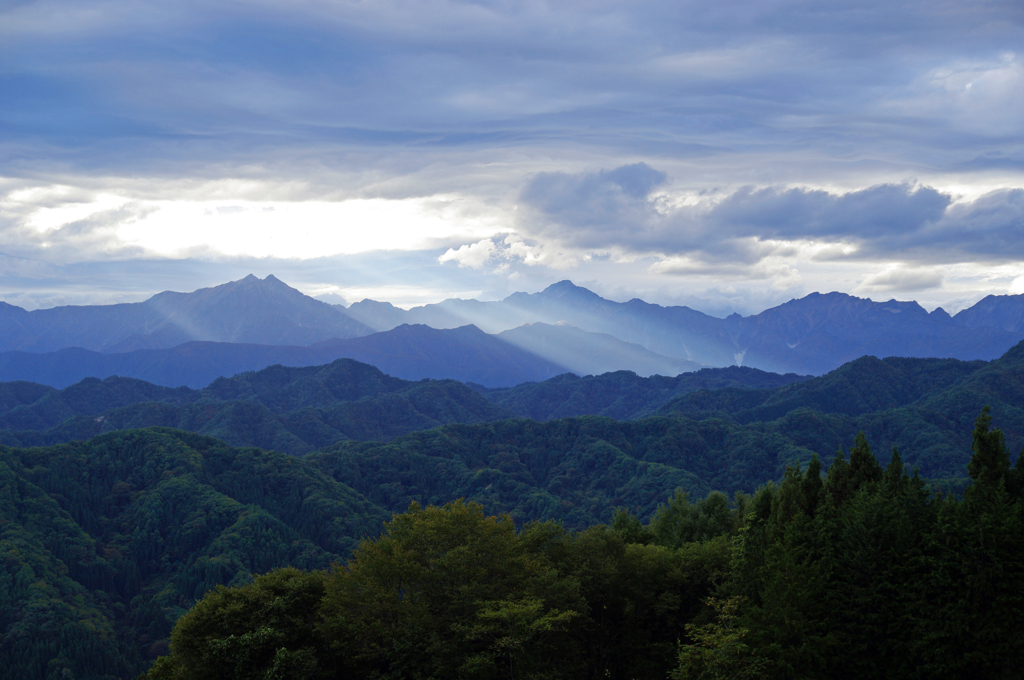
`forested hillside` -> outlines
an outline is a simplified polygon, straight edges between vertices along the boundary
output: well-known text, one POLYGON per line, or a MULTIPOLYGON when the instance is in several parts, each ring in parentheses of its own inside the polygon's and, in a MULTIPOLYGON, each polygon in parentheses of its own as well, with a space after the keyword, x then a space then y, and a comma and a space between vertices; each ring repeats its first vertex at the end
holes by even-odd
POLYGON ((657 375, 644 378, 628 371, 622 371, 581 377, 573 374, 565 374, 538 383, 526 383, 511 388, 482 391, 489 400, 519 416, 541 421, 585 415, 600 415, 622 420, 630 420, 653 414, 658 408, 677 396, 699 390, 718 390, 726 388, 751 389, 772 389, 811 378, 792 374, 781 375, 747 367, 732 366, 724 368, 707 368, 673 377, 657 375))
MULTIPOLYGON (((613 507, 626 507, 647 519, 664 494, 656 480, 675 479, 674 483, 701 495, 712 489, 752 491, 767 479, 780 479, 789 464, 806 464, 815 454, 828 464, 840 449, 849 449, 860 431, 874 441, 885 464, 893 447, 903 451, 905 464, 941 487, 961 479, 970 454, 970 427, 977 413, 989 405, 1015 453, 1024 443, 1024 347, 1022 343, 994 362, 863 358, 823 377, 770 390, 726 388, 691 391, 662 406, 656 416, 627 421, 593 417, 569 418, 543 423, 522 419, 472 425, 454 425, 412 434, 384 444, 343 442, 309 459, 380 504, 397 509, 407 502, 438 503, 457 496, 480 501, 490 511, 508 512, 518 520, 534 519, 533 507, 548 507, 547 513, 577 527, 610 520, 613 507)), ((628 377, 611 373, 593 381, 555 380, 549 392, 562 385, 602 385, 604 379, 628 377)), ((519 388, 545 393, 547 383, 519 388)))
POLYGON ((1024 608, 1024 466, 1012 467, 1002 436, 985 410, 975 423, 968 473, 972 482, 962 499, 930 495, 920 477, 908 475, 897 452, 883 469, 861 436, 848 457, 837 457, 825 472, 816 456, 804 470, 788 466, 780 484, 763 484, 753 496, 737 495, 732 510, 724 493, 714 493, 695 503, 680 492, 645 525, 628 513, 618 513, 610 524, 571 532, 553 521, 518 528, 508 517, 487 517, 481 506, 457 501, 438 508, 414 506, 388 523, 382 537, 364 542, 347 564, 325 572, 275 571, 249 585, 212 592, 177 623, 170 650, 147 675, 148 680, 179 678, 436 678, 734 678, 909 679, 1016 678, 1024 646, 1017 627, 1024 608))
POLYGON ((294 456, 255 449, 233 449, 214 439, 172 430, 145 430, 106 434, 87 442, 37 449, 0 448, 0 549, 5 561, 0 573, 0 678, 61 678, 65 668, 76 678, 133 677, 166 650, 166 637, 177 618, 216 584, 246 584, 253 576, 284 565, 319 570, 348 555, 361 538, 377 534, 386 512, 294 456))
POLYGON ((12 446, 48 445, 121 429, 162 426, 208 434, 233 445, 256 446, 299 454, 348 439, 382 440, 452 422, 476 423, 507 417, 513 414, 487 401, 475 391, 456 381, 407 381, 387 376, 376 368, 346 358, 324 366, 296 368, 278 366, 217 380, 204 389, 166 388, 129 378, 88 379, 60 391, 31 383, 0 383, 0 442, 12 446))
MULTIPOLYGON (((688 664, 737 662, 775 677, 844 677, 838 631, 865 653, 915 659, 941 676, 961 651, 959 639, 940 623, 943 587, 957 589, 971 564, 945 565, 951 550, 978 555, 969 522, 979 516, 979 467, 997 465, 1006 487, 1005 517, 1019 517, 1019 473, 1006 471, 1024 439, 1024 344, 993 362, 865 358, 811 381, 738 368, 703 371, 670 379, 618 373, 489 391, 449 381, 402 382, 351 360, 313 368, 276 367, 216 381, 204 390, 170 389, 126 379, 88 380, 61 391, 23 382, 0 385, 2 422, 46 429, 5 431, 4 437, 76 436, 116 428, 91 439, 35 448, 0 448, 0 549, 6 557, 0 583, 2 678, 129 678, 167 650, 168 634, 178 618, 216 585, 241 586, 278 567, 299 567, 218 596, 252 604, 271 596, 301 604, 294 634, 244 629, 257 614, 221 619, 202 639, 220 639, 218 625, 255 649, 297 649, 274 662, 310 678, 336 662, 358 676, 408 663, 440 664, 445 674, 475 663, 482 677, 501 659, 528 674, 534 659, 558 653, 565 677, 662 677, 688 664), (351 553, 361 539, 378 537, 383 519, 412 507, 443 506, 461 498, 481 505, 474 515, 508 513, 510 556, 526 549, 529 576, 515 596, 499 588, 472 596, 456 629, 445 619, 415 623, 440 646, 388 652, 388 633, 367 623, 306 630, 324 611, 349 612, 358 594, 346 577, 323 573, 333 560, 360 559, 377 548, 351 553), (872 579, 910 578, 885 566, 907 555, 939 565, 906 598, 929 598, 929 607, 909 629, 935 640, 945 662, 899 631, 886 648, 864 642, 873 603, 836 619, 837 593, 873 602, 855 569, 861 559, 872 579), (270 449, 232 447, 219 440, 174 429, 119 429, 160 417, 223 427, 224 439, 267 442, 270 449), (503 417, 514 407, 552 415, 568 407, 602 409, 625 418, 589 415, 545 420, 503 417), (505 627, 521 631, 533 651, 497 651, 484 645, 505 627), (331 659, 300 651, 319 635, 332 635, 331 659), (972 428, 985 407, 1004 431, 986 440, 988 416, 972 428), (767 567, 791 571, 806 589, 770 576, 767 567), (818 461, 829 470, 822 492, 815 490, 818 461), (621 613, 597 621, 594 602, 621 613), (938 500, 935 489, 953 489, 963 500, 938 500), (675 639, 698 645, 677 659, 675 639), (979 450, 992 449, 997 463, 977 463, 979 450), (344 423, 354 429, 317 430, 318 423, 344 423), (856 552, 874 544, 892 547, 876 555, 856 552), (457 649, 444 646, 456 633, 465 637, 457 649), (634 637, 617 637, 620 622, 634 637), (908 514, 890 531, 886 521, 908 514), (868 440, 880 454, 866 455, 868 440)), ((186 650, 155 673, 194 662, 186 650)), ((226 641, 223 660, 237 659, 226 641)), ((418 546, 420 528, 405 537, 418 546)))
POLYGON ((389 376, 372 366, 344 358, 320 367, 273 367, 215 380, 202 390, 163 387, 128 378, 87 379, 61 390, 26 382, 0 383, 0 442, 12 446, 49 445, 120 429, 156 426, 173 427, 215 436, 233 445, 258 446, 301 454, 348 439, 380 441, 443 424, 487 422, 518 415, 541 420, 594 413, 629 420, 649 413, 675 396, 699 388, 728 386, 757 387, 785 385, 802 378, 793 375, 781 376, 747 368, 708 369, 671 378, 656 376, 642 379, 629 371, 581 378, 568 374, 540 383, 528 383, 506 390, 491 390, 475 385, 471 388, 455 381, 407 381, 389 376))

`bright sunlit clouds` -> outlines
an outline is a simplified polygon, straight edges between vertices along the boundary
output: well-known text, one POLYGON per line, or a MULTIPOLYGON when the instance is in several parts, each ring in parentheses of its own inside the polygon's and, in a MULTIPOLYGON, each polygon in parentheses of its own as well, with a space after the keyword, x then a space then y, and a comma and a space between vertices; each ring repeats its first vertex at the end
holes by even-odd
POLYGON ((456 236, 475 238, 494 235, 502 230, 500 215, 463 216, 459 209, 459 198, 444 196, 425 199, 390 200, 382 199, 354 199, 338 202, 309 201, 305 202, 156 202, 151 213, 117 230, 124 241, 161 254, 180 255, 201 247, 232 256, 296 258, 303 259, 376 250, 416 250, 430 247, 436 242, 456 236))
POLYGON ((508 217, 493 208, 485 212, 456 195, 403 200, 355 199, 340 201, 268 201, 234 200, 199 201, 187 200, 135 200, 112 194, 100 193, 87 202, 74 202, 48 207, 33 204, 33 198, 68 195, 69 191, 22 190, 13 193, 4 204, 20 203, 27 223, 44 238, 59 238, 60 229, 88 223, 93 230, 99 228, 114 234, 121 245, 138 247, 158 256, 179 257, 197 254, 305 259, 378 250, 414 250, 430 248, 455 237, 473 240, 509 232, 508 217))

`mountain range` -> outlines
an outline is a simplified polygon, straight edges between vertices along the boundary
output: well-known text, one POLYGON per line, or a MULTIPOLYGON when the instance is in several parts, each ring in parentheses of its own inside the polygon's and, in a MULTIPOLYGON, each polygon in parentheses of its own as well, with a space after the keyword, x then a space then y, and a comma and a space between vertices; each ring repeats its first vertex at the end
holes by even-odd
POLYGON ((648 415, 677 396, 699 389, 779 387, 805 378, 793 375, 782 376, 747 368, 706 369, 673 377, 642 378, 625 371, 581 378, 568 373, 543 383, 527 383, 514 388, 489 390, 450 380, 404 380, 388 376, 375 367, 349 359, 339 359, 327 365, 295 368, 280 365, 215 380, 200 391, 184 387, 170 388, 135 379, 114 376, 101 380, 90 377, 63 389, 23 381, 0 383, 0 444, 11 446, 38 446, 91 438, 105 432, 156 426, 176 428, 216 437, 233 446, 256 446, 299 455, 346 440, 381 441, 446 424, 471 424, 523 416, 545 421, 570 416, 597 414, 632 419, 648 415))
POLYGON ((820 377, 782 375, 736 366, 646 378, 624 371, 581 377, 569 374, 501 390, 436 380, 404 381, 347 358, 320 367, 274 367, 215 380, 202 390, 164 387, 129 378, 87 379, 62 390, 27 382, 0 383, 0 479, 1 541, 6 561, 0 568, 0 619, 6 624, 0 669, 11 677, 46 677, 49 660, 57 659, 79 677, 135 677, 166 651, 173 623, 203 595, 220 585, 237 586, 282 565, 321 570, 348 557, 362 538, 378 535, 382 521, 415 503, 439 505, 461 498, 481 503, 487 513, 506 512, 518 523, 552 519, 571 529, 612 521, 616 507, 648 522, 679 488, 697 500, 713 489, 750 492, 768 480, 790 479, 816 455, 827 465, 863 431, 883 464, 896 446, 909 469, 917 468, 934 487, 962 491, 972 444, 971 426, 985 404, 1013 452, 1024 442, 1024 341, 994 361, 863 357, 820 377))
POLYGON ((989 296, 952 317, 940 308, 929 313, 915 302, 876 302, 840 293, 812 294, 750 316, 713 317, 687 307, 666 307, 638 300, 616 303, 565 280, 534 294, 516 293, 500 301, 450 300, 405 310, 384 302, 364 300, 346 308, 312 299, 271 276, 261 280, 251 275, 244 279, 190 293, 161 293, 144 302, 103 306, 61 307, 31 312, 0 302, 0 380, 27 380, 64 388, 86 377, 130 376, 169 386, 203 387, 213 379, 280 363, 297 366, 320 365, 344 356, 366 362, 404 379, 449 378, 490 387, 506 387, 570 372, 580 376, 628 369, 640 375, 676 375, 703 367, 750 366, 770 372, 821 375, 864 355, 992 360, 1024 338, 1024 295, 989 296))
POLYGON ((952 317, 940 307, 930 313, 915 302, 877 302, 840 293, 814 293, 748 317, 733 314, 723 320, 686 307, 665 307, 635 299, 623 303, 610 301, 565 280, 534 294, 516 293, 500 301, 454 300, 403 310, 375 301, 361 301, 348 307, 349 315, 380 331, 401 323, 422 323, 439 329, 471 323, 489 333, 499 333, 527 323, 567 324, 588 332, 608 334, 664 356, 685 359, 710 366, 747 365, 770 371, 820 375, 862 355, 994 359, 1024 337, 1024 295, 989 296, 952 317))
POLYGON ((109 354, 78 348, 69 348, 42 354, 14 351, 0 353, 0 381, 23 380, 63 388, 88 377, 105 378, 111 376, 133 377, 169 387, 186 386, 198 389, 221 377, 281 364, 296 367, 321 365, 339 358, 350 358, 373 364, 393 376, 411 380, 448 378, 493 387, 543 380, 569 370, 471 326, 440 330, 422 326, 403 325, 389 331, 356 338, 325 340, 309 346, 287 346, 201 341, 191 341, 168 349, 145 349, 109 354))
POLYGON ((191 293, 162 292, 143 302, 92 306, 66 306, 29 311, 0 302, 0 350, 17 350, 39 353, 74 347, 109 353, 172 347, 194 340, 277 345, 307 345, 326 339, 359 337, 374 331, 351 317, 341 308, 310 298, 269 275, 264 281, 250 275, 241 280, 191 293))
MULTIPOLYGON (((504 389, 488 389, 448 380, 405 381, 388 376, 372 366, 343 358, 319 367, 293 368, 278 366, 216 380, 202 390, 167 388, 127 378, 89 379, 62 390, 25 382, 0 383, 0 443, 10 446, 38 446, 88 438, 118 430, 162 426, 214 436, 233 446, 254 446, 301 455, 320 451, 347 462, 362 457, 367 471, 338 480, 369 494, 361 479, 370 474, 382 486, 417 469, 415 484, 446 485, 444 469, 455 475, 452 456, 465 458, 460 474, 468 485, 486 467, 502 472, 532 470, 527 460, 541 453, 554 462, 592 448, 614 466, 616 457, 677 468, 701 494, 712 488, 751 490, 765 480, 780 478, 787 464, 806 463, 814 453, 827 463, 862 430, 879 449, 882 461, 898 445, 905 462, 933 480, 960 476, 970 454, 971 424, 987 405, 1015 452, 1024 440, 1024 345, 1023 341, 994 361, 863 357, 820 377, 772 374, 748 367, 708 368, 674 377, 640 377, 625 371, 581 378, 570 374, 504 389), (384 464, 397 456, 417 464, 384 464)), ((516 482, 516 499, 540 482, 533 471, 516 482)), ((404 492, 406 504, 418 497, 404 492)))

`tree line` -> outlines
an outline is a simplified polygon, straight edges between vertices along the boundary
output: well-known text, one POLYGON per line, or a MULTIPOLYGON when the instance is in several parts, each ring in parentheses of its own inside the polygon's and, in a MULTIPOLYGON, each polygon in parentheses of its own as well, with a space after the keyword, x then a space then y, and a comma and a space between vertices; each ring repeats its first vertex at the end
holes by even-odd
POLYGON ((414 505, 390 519, 380 537, 363 541, 350 559, 327 570, 277 569, 244 586, 214 589, 179 620, 171 635, 170 654, 159 659, 145 676, 148 680, 218 678, 364 678, 425 680, 447 678, 658 678, 1017 678, 1023 644, 1017 628, 1024 614, 1024 473, 1020 457, 1012 467, 1002 431, 993 429, 987 408, 975 423, 967 489, 960 495, 934 493, 917 474, 909 474, 897 450, 883 469, 862 434, 846 456, 841 450, 826 471, 816 456, 805 468, 789 467, 780 482, 764 484, 753 495, 712 493, 698 500, 679 492, 645 524, 627 511, 618 511, 610 524, 572 531, 551 520, 517 526, 509 516, 488 516, 478 503, 458 501, 439 507, 414 505))

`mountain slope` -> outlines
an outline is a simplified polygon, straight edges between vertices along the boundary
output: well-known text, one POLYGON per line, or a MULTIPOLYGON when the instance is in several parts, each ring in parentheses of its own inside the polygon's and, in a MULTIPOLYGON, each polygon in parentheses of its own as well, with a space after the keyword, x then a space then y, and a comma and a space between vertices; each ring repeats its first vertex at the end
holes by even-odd
POLYGON ((1024 295, 988 295, 969 309, 962 310, 952 317, 954 322, 966 328, 976 328, 988 326, 994 326, 1010 332, 1024 332, 1024 295))
POLYGON ((532 323, 499 333, 497 337, 511 344, 562 366, 579 376, 596 375, 614 371, 631 371, 643 377, 654 375, 674 376, 703 368, 698 363, 659 355, 633 343, 627 343, 609 334, 587 332, 565 324, 552 325, 541 323, 532 323))
POLYGON ((245 583, 254 575, 285 564, 319 570, 347 556, 362 537, 376 534, 387 513, 296 457, 266 451, 233 449, 216 440, 170 430, 143 430, 105 435, 92 440, 41 449, 0 449, 0 504, 5 520, 0 531, 6 562, 0 569, 0 618, 4 623, 4 643, 0 648, 0 665, 10 677, 78 677, 110 679, 140 674, 158 654, 166 653, 170 627, 199 597, 216 586, 245 583))
POLYGON ((750 317, 725 319, 731 325, 730 334, 745 363, 776 372, 799 371, 820 375, 864 355, 927 358, 955 358, 963 360, 995 359, 1020 340, 1024 334, 989 325, 967 331, 943 313, 928 313, 915 302, 876 302, 839 293, 819 294, 815 293, 750 317))
POLYGON ((414 500, 423 503, 458 497, 480 501, 491 511, 506 511, 525 521, 540 512, 574 526, 610 520, 612 507, 625 507, 645 518, 657 507, 659 495, 676 484, 697 498, 711 489, 752 491, 767 479, 780 479, 787 465, 805 465, 815 453, 828 465, 840 447, 849 450, 858 432, 864 432, 881 463, 887 462, 895 445, 906 465, 929 480, 954 480, 960 487, 970 455, 973 422, 985 405, 990 405, 994 424, 1003 430, 1010 451, 1020 450, 1024 434, 1024 342, 997 360, 987 363, 950 360, 864 359, 822 378, 769 390, 727 388, 688 393, 663 408, 660 415, 626 422, 588 416, 549 421, 507 420, 475 425, 453 425, 408 435, 385 444, 344 442, 308 458, 322 469, 384 507, 399 507, 414 500), (902 375, 905 384, 891 382, 902 375))
MULTIPOLYGON (((500 301, 448 300, 407 310, 366 299, 346 309, 313 300, 270 276, 263 281, 251 276, 243 280, 186 294, 164 292, 142 303, 101 307, 65 307, 31 312, 0 304, 0 349, 44 352, 73 347, 116 354, 138 349, 170 348, 192 340, 283 346, 311 346, 345 351, 300 360, 308 366, 345 355, 377 365, 401 377, 448 377, 490 385, 509 385, 524 380, 542 380, 570 369, 589 374, 630 368, 642 373, 675 373, 688 362, 710 366, 746 365, 774 372, 821 375, 863 355, 993 360, 1024 337, 1024 295, 990 296, 952 318, 940 308, 929 314, 915 302, 877 302, 839 293, 811 294, 748 317, 715 318, 686 307, 665 307, 636 299, 616 303, 565 280, 534 294, 516 293, 500 301), (497 351, 493 342, 479 336, 505 332, 523 348, 544 351, 546 361, 497 351), (365 341, 374 329, 392 334, 365 341), (620 341, 602 340, 581 333, 604 334, 620 341), (426 328, 453 331, 447 336, 429 332, 426 328), (461 330, 473 326, 486 333, 461 330), (579 329, 575 337, 564 326, 579 329)), ((197 368, 190 384, 197 386, 214 377, 197 368)), ((19 354, 6 363, 26 366, 38 360, 19 354)), ((47 381, 21 371, 0 378, 47 381)), ((93 357, 77 356, 67 364, 101 363, 93 357)), ((155 370, 150 374, 126 373, 162 383, 155 370)), ((244 369, 236 364, 221 375, 244 369)), ((61 386, 86 376, 80 372, 61 386)))
POLYGON ((725 368, 707 368, 673 377, 655 375, 645 378, 628 371, 618 371, 595 376, 578 377, 572 374, 561 375, 543 382, 525 384, 506 389, 485 391, 484 395, 492 402, 518 415, 540 421, 587 415, 597 415, 623 420, 631 420, 654 414, 657 409, 679 395, 700 390, 722 391, 727 388, 735 388, 742 393, 771 394, 772 389, 809 379, 795 374, 780 375, 751 368, 734 366, 725 368))
POLYGON ((371 364, 392 375, 411 380, 430 378, 449 378, 465 382, 472 382, 490 387, 509 386, 528 381, 539 381, 566 372, 564 367, 510 344, 498 337, 485 333, 475 326, 462 326, 450 329, 437 329, 422 325, 403 325, 389 331, 369 336, 344 340, 331 340, 315 345, 315 349, 329 349, 337 354, 371 364))
POLYGON ((452 381, 406 381, 386 376, 375 368, 345 358, 325 366, 304 368, 275 366, 259 371, 216 380, 204 390, 170 389, 128 378, 88 379, 60 391, 21 383, 0 383, 0 396, 6 405, 0 412, 0 441, 10 446, 50 445, 66 441, 87 439, 104 432, 155 426, 170 427, 214 436, 232 445, 261 447, 299 454, 330 445, 343 439, 383 440, 452 422, 478 423, 508 417, 512 414, 460 383, 452 381))
POLYGON ((17 351, 0 353, 0 381, 27 381, 63 388, 89 377, 104 378, 115 375, 137 378, 159 385, 202 388, 217 378, 260 369, 276 364, 295 366, 317 366, 342 358, 351 358, 375 365, 391 375, 406 379, 453 379, 498 387, 545 379, 566 372, 564 368, 471 327, 441 330, 418 326, 403 326, 385 332, 348 340, 334 339, 317 343, 310 347, 208 342, 190 342, 167 349, 149 349, 107 354, 76 348, 40 354, 17 351))
MULTIPOLYGON (((565 280, 534 294, 516 293, 500 301, 450 300, 405 311, 368 300, 350 306, 350 313, 382 328, 398 322, 427 324, 437 328, 473 323, 487 332, 500 333, 525 324, 567 324, 592 333, 605 333, 660 355, 697 362, 710 366, 747 365, 777 373, 823 374, 863 355, 994 360, 1024 337, 1024 296, 990 296, 953 318, 940 309, 929 314, 914 302, 877 302, 840 293, 814 293, 745 318, 735 314, 722 320, 685 307, 665 307, 635 299, 622 303, 607 300, 565 280)), ((560 352, 571 353, 574 346, 567 342, 560 352)))
POLYGON ((29 312, 9 305, 0 306, 0 323, 4 324, 0 338, 0 351, 50 352, 71 347, 107 352, 124 352, 139 349, 169 348, 193 340, 278 345, 308 345, 324 339, 354 337, 373 333, 371 329, 347 315, 343 309, 312 299, 271 276, 261 280, 249 274, 245 279, 189 293, 163 292, 143 302, 101 306, 66 306, 29 312))

